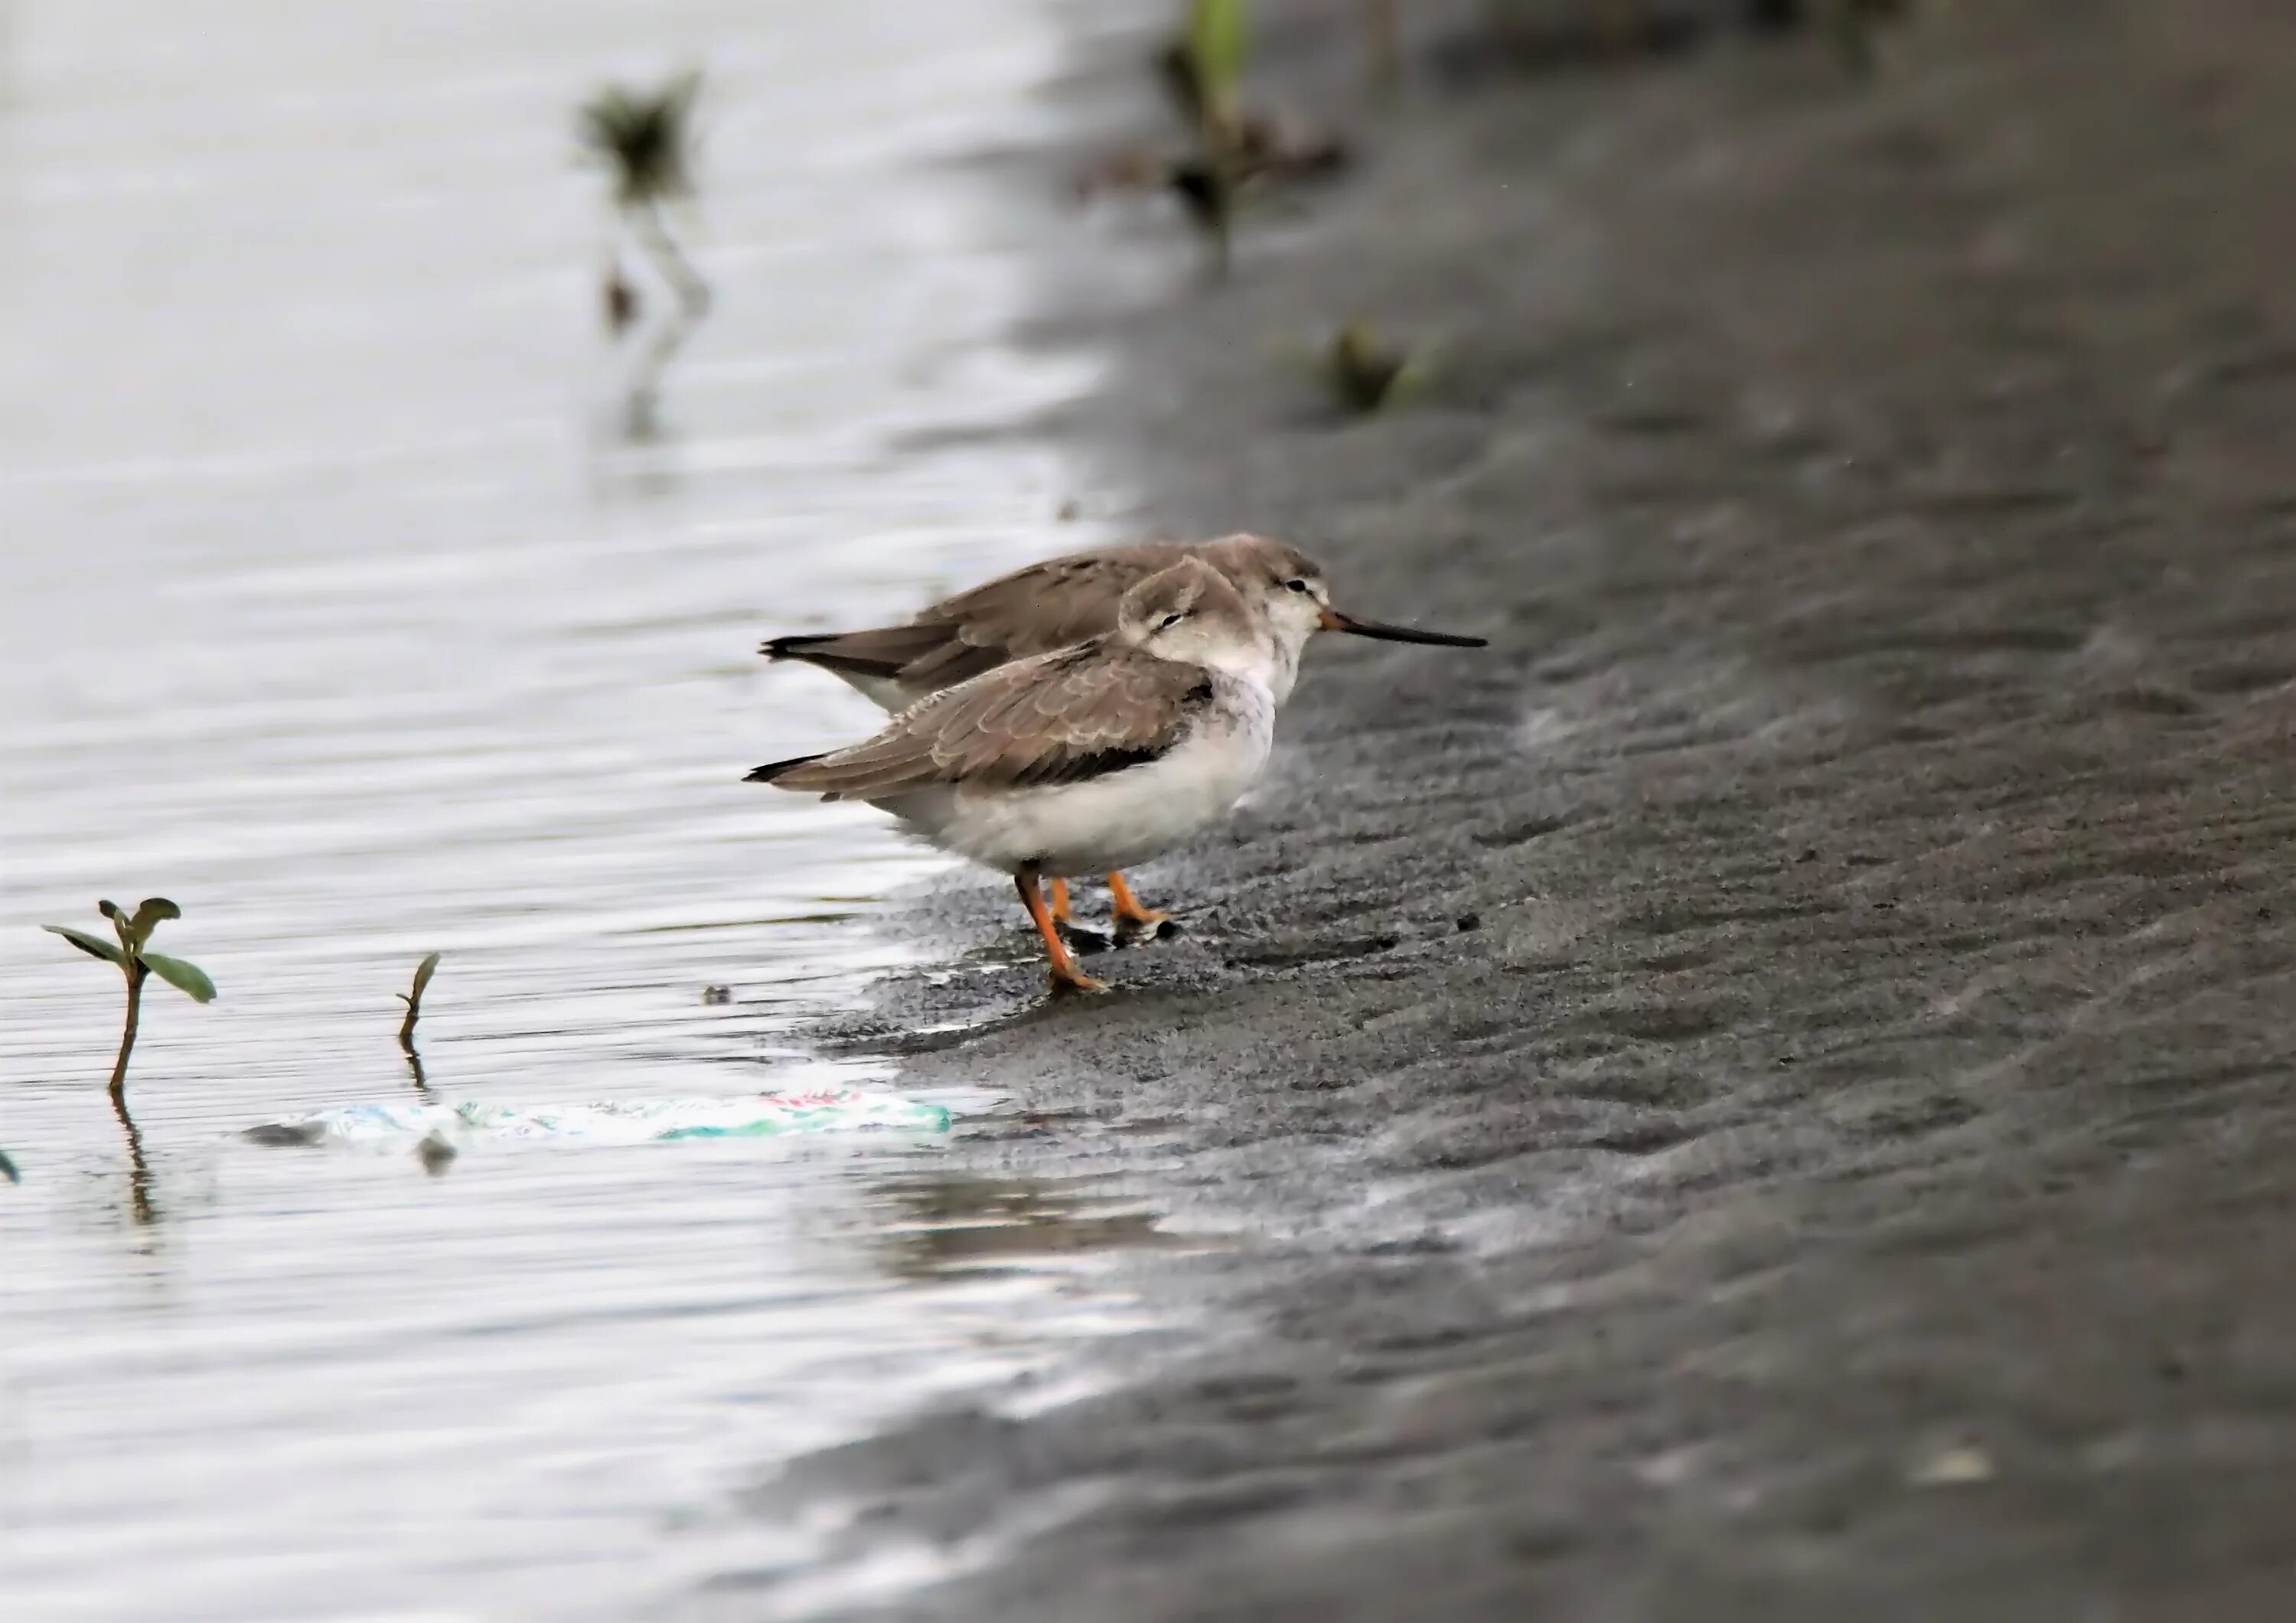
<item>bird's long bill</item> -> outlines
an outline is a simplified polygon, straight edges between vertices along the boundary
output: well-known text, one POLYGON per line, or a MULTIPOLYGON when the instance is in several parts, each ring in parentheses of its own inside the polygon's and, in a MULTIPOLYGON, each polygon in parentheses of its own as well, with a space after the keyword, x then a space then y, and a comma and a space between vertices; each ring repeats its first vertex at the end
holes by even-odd
POLYGON ((1360 619, 1325 607, 1321 620, 1322 627, 1374 639, 1419 644, 1459 647, 1488 647, 1488 639, 1407 627, 1360 619))

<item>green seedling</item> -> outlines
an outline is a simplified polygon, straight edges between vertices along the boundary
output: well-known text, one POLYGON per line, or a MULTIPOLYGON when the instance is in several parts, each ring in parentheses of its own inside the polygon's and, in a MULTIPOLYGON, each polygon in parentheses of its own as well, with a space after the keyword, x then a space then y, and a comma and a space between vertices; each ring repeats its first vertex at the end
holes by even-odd
POLYGON ((428 1095, 429 1088, 421 1057, 414 1040, 416 1025, 420 1018, 422 999, 437 969, 441 955, 435 951, 426 955, 416 965, 410 993, 398 995, 407 1009, 398 1035, 398 1042, 407 1061, 417 1092, 428 1095))
MULTIPOLYGON (((679 312, 664 325, 635 375, 631 400, 634 425, 650 415, 651 402, 660 374, 711 303, 711 291, 670 232, 664 206, 693 197, 693 111, 702 82, 699 72, 688 70, 652 92, 618 85, 604 86, 578 111, 577 136, 588 160, 607 170, 614 214, 676 293, 679 312)), ((602 298, 610 332, 616 339, 636 322, 639 312, 637 291, 623 276, 619 258, 610 258, 602 298)))
POLYGON ((414 1032, 421 1012, 421 1000, 440 961, 441 954, 434 951, 428 954, 419 962, 414 972, 410 993, 398 995, 406 1007, 406 1013, 398 1032, 398 1040, 403 1047, 412 1051, 414 1032))
POLYGON ((12 1184, 20 1183, 20 1176, 13 1162, 4 1152, 0 1152, 0 1177, 4 1177, 12 1184))
POLYGON ((62 924, 44 926, 83 952, 119 966, 126 980, 127 995, 122 1037, 109 1086, 112 1102, 124 1117, 126 1076, 138 1029, 143 987, 153 974, 201 1004, 216 998, 216 986, 203 971, 185 961, 147 951, 146 944, 160 923, 182 917, 178 906, 166 898, 152 898, 142 901, 132 914, 109 900, 99 902, 99 912, 112 923, 117 943, 62 924))

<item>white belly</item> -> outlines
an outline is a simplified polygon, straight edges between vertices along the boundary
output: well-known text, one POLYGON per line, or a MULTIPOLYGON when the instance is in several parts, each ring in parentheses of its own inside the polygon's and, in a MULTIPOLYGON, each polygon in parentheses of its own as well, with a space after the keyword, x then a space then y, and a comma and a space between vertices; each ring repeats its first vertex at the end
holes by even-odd
POLYGON ((929 688, 914 689, 890 678, 833 669, 832 673, 889 714, 898 714, 934 691, 929 688))
POLYGON ((957 787, 877 802, 915 832, 945 849, 1008 874, 1030 865, 1047 876, 1077 877, 1136 865, 1179 844, 1228 812, 1265 765, 1271 747, 1275 699, 1257 683, 1223 683, 1225 702, 1176 748, 1154 761, 1083 783, 1038 788, 972 790, 957 787))

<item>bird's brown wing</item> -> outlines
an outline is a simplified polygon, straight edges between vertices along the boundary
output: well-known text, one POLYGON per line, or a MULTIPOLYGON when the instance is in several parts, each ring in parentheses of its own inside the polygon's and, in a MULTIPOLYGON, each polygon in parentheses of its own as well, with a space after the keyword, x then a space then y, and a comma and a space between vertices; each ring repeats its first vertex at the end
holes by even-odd
POLYGON ((899 682, 914 690, 932 691, 955 685, 1013 660, 1068 646, 1113 629, 1118 602, 1126 588, 1177 561, 1186 549, 1179 543, 1150 543, 1070 554, 1034 563, 932 604, 904 624, 837 634, 802 635, 773 639, 760 650, 771 657, 798 659, 824 667, 899 682))
POLYGON ((835 798, 879 799, 936 786, 1024 787, 1077 783, 1154 759, 1176 745, 1193 714, 1212 700, 1211 676, 1202 669, 1095 641, 1008 663, 927 699, 898 716, 873 739, 827 755, 761 769, 752 777, 835 798))

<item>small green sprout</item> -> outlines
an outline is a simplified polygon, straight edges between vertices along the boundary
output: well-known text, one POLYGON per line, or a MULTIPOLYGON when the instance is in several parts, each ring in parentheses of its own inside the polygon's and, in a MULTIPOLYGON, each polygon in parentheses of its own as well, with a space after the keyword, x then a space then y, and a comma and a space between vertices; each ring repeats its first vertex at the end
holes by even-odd
POLYGON ((440 961, 441 954, 432 950, 419 962, 414 971, 411 991, 398 996, 406 1007, 406 1013, 398 1032, 398 1040, 403 1048, 412 1052, 415 1028, 421 1015, 421 1000, 440 961))
POLYGON ((114 1106, 124 1112, 126 1077, 138 1028, 143 986, 153 974, 202 1004, 217 996, 216 986, 203 971, 185 961, 148 951, 145 945, 160 923, 182 917, 180 909, 167 898, 154 898, 142 901, 132 914, 109 900, 100 901, 98 910, 112 925, 117 942, 62 924, 44 926, 85 953, 119 966, 126 980, 127 996, 122 1037, 109 1086, 114 1106))
POLYGON ((20 1184, 20 1176, 13 1162, 4 1152, 0 1152, 0 1177, 4 1177, 11 1184, 20 1184))
POLYGON ((398 1039, 406 1060, 416 1091, 428 1097, 430 1091, 421 1056, 414 1042, 415 1028, 420 1018, 422 999, 438 967, 441 955, 435 951, 427 954, 416 965, 410 993, 398 995, 406 1007, 406 1012, 398 1034, 398 1039))

